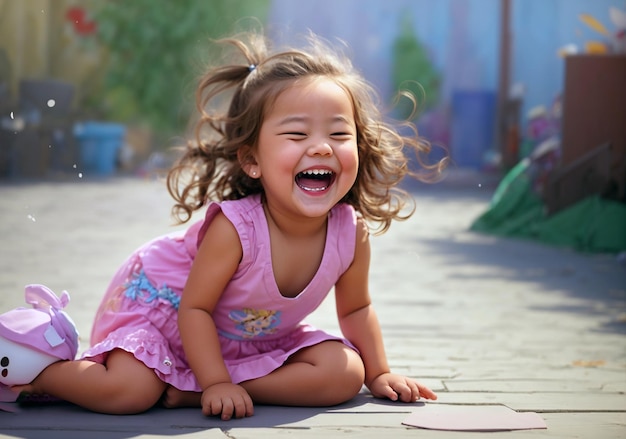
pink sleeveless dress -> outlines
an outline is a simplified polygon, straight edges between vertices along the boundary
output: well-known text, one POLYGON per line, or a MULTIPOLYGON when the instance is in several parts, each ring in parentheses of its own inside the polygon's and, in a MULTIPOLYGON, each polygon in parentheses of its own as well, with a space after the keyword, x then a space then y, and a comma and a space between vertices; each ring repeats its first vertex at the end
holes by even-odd
POLYGON ((282 365, 291 355, 304 348, 328 340, 338 340, 355 349, 348 341, 308 325, 303 320, 318 307, 353 260, 356 240, 356 217, 353 207, 339 203, 329 214, 324 254, 319 269, 307 287, 294 298, 281 296, 275 281, 272 268, 268 225, 259 196, 251 196, 240 200, 215 203, 208 206, 205 219, 191 226, 185 233, 162 236, 148 243, 133 253, 116 273, 98 309, 91 335, 91 346, 81 357, 102 363, 113 349, 122 349, 131 353, 155 372, 162 381, 184 391, 201 391, 185 358, 177 326, 177 310, 183 288, 198 247, 211 220, 221 210, 238 231, 243 251, 242 260, 233 278, 224 291, 213 313, 225 363, 234 384, 267 375, 282 365))

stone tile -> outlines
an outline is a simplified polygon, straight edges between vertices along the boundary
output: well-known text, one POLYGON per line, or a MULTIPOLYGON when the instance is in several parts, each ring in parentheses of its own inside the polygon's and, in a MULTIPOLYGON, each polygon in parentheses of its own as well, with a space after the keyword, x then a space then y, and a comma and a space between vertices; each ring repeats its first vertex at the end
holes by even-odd
POLYGON ((626 412, 626 395, 609 393, 546 393, 542 392, 516 393, 468 392, 449 392, 440 395, 436 403, 457 404, 502 404, 519 411, 554 412, 612 412, 621 411, 626 412))
POLYGON ((459 380, 445 380, 444 385, 449 392, 500 392, 523 393, 536 391, 545 392, 599 392, 603 390, 603 384, 599 382, 572 380, 534 380, 514 379, 492 380, 486 379, 473 381, 459 380))

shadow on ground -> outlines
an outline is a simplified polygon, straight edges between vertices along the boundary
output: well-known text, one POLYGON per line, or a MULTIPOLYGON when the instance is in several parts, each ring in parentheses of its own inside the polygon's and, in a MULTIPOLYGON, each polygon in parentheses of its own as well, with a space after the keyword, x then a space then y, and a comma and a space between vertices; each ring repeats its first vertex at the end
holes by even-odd
POLYGON ((197 408, 181 409, 172 409, 156 408, 144 413, 130 416, 106 415, 94 413, 70 404, 60 403, 45 405, 20 407, 17 413, 0 412, 0 433, 11 437, 27 439, 48 439, 59 437, 66 439, 83 439, 87 436, 91 439, 127 439, 143 435, 171 436, 217 429, 224 431, 236 428, 276 428, 284 427, 308 429, 306 421, 323 414, 340 416, 353 412, 385 413, 390 412, 408 412, 425 404, 417 403, 408 405, 374 398, 367 393, 362 393, 350 401, 334 407, 324 408, 284 407, 255 405, 255 415, 247 418, 224 421, 214 417, 205 417, 197 408), (55 432, 63 435, 55 437, 55 432))
POLYGON ((605 254, 583 254, 568 249, 548 246, 540 243, 516 239, 490 236, 469 232, 475 239, 459 241, 419 237, 414 245, 429 247, 427 253, 436 255, 444 261, 447 266, 456 267, 470 266, 475 268, 474 273, 467 270, 449 270, 448 279, 467 283, 484 281, 484 272, 488 271, 493 278, 501 282, 536 284, 542 294, 553 295, 555 299, 550 304, 531 306, 530 310, 564 312, 588 315, 605 316, 606 320, 596 331, 626 334, 626 267, 615 255, 605 254))

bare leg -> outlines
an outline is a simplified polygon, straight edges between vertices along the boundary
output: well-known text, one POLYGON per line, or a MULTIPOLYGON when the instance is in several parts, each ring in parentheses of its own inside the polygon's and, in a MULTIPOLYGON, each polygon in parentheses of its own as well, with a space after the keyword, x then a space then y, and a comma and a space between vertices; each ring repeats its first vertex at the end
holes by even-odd
POLYGON ((327 341, 305 349, 293 355, 285 365, 266 376, 241 383, 248 392, 255 403, 298 406, 331 406, 346 402, 358 394, 363 384, 365 375, 364 367, 361 359, 357 353, 339 341, 327 341))
MULTIPOLYGON (((364 380, 364 366, 358 354, 340 342, 328 341, 302 350, 291 357, 286 364, 266 376, 241 383, 255 403, 300 406, 331 406, 350 400, 360 391, 364 380)), ((201 393, 181 391, 169 385, 162 400, 164 406, 169 408, 182 407, 201 407, 201 393)))
POLYGON ((128 352, 116 349, 108 355, 105 365, 86 360, 68 361, 60 361, 49 366, 28 386, 24 386, 23 390, 40 394, 47 394, 73 403, 92 411, 111 414, 129 414, 142 412, 157 404, 167 385, 159 379, 154 372, 128 352))

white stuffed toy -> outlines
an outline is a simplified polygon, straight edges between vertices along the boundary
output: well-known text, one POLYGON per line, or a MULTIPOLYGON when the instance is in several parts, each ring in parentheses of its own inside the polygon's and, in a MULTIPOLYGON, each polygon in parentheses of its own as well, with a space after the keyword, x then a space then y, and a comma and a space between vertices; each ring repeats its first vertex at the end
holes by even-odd
POLYGON ((42 285, 33 284, 26 286, 25 293, 26 303, 31 304, 32 308, 20 307, 0 315, 0 387, 5 386, 0 393, 3 402, 14 402, 18 396, 7 390, 8 386, 29 384, 49 365, 60 360, 71 360, 75 358, 78 347, 78 334, 75 324, 67 314, 62 310, 69 302, 69 294, 64 290, 59 298, 49 289, 42 285))

